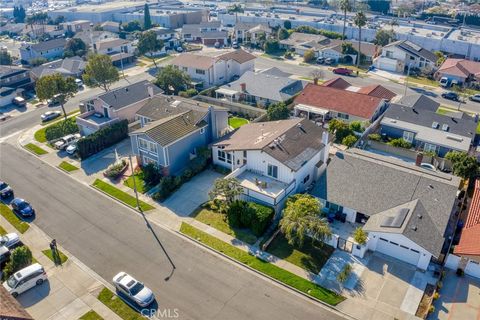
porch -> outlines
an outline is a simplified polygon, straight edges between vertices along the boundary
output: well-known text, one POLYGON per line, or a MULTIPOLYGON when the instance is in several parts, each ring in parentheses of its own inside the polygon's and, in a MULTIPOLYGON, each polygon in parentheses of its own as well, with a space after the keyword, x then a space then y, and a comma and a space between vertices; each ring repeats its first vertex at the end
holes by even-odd
POLYGON ((294 113, 295 117, 300 117, 305 118, 311 120, 315 122, 320 122, 322 123, 327 121, 331 119, 330 112, 329 110, 310 106, 302 104, 299 104, 294 107, 294 113))

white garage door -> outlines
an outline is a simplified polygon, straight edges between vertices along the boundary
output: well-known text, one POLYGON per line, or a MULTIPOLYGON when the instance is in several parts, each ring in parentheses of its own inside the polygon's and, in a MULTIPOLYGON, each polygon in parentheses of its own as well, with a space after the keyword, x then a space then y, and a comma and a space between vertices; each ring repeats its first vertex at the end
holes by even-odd
POLYGON ((474 277, 480 278, 480 265, 478 262, 471 260, 467 263, 467 264, 464 271, 467 274, 474 277))
POLYGON ((377 244, 376 251, 380 252, 411 264, 417 265, 418 261, 420 257, 420 253, 416 250, 411 249, 404 246, 380 237, 377 244))

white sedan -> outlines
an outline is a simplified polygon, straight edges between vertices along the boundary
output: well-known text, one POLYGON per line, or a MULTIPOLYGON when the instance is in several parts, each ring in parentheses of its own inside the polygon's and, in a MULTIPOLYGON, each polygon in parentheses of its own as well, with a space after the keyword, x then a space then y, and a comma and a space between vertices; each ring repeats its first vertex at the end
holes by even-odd
POLYGON ((124 272, 121 272, 113 277, 113 282, 118 291, 119 291, 125 295, 131 300, 141 307, 146 307, 152 303, 155 298, 153 292, 142 283, 138 281, 131 276, 124 272))
POLYGON ((76 144, 72 144, 70 145, 65 149, 67 153, 71 155, 75 154, 75 153, 77 150, 77 146, 76 144))
POLYGON ((16 245, 20 243, 20 239, 18 234, 16 233, 9 233, 2 236, 0 236, 0 246, 4 246, 10 249, 16 245))

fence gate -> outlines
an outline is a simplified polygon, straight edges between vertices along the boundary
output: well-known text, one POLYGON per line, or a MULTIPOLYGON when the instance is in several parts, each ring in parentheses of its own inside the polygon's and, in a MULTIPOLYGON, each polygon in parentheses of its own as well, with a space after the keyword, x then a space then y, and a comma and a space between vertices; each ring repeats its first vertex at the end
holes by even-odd
POLYGON ((347 240, 340 237, 339 236, 338 243, 338 249, 351 253, 353 248, 353 242, 347 240))

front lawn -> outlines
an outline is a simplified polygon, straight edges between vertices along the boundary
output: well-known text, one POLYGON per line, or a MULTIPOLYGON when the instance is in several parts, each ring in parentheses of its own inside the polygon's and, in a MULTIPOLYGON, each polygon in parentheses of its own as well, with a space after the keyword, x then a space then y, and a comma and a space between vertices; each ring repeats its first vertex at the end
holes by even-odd
POLYGON ((4 236, 3 235, 7 234, 7 232, 1 225, 0 228, 0 236, 4 236))
POLYGON ((285 237, 282 233, 279 233, 271 243, 267 249, 268 252, 278 257, 313 273, 318 274, 334 250, 334 248, 330 246, 317 241, 313 243, 308 239, 306 239, 304 245, 300 248, 290 245, 285 237))
MULTIPOLYGON (((55 260, 50 249, 45 249, 47 250, 42 250, 42 253, 46 256, 53 262, 55 263, 55 260)), ((60 258, 61 264, 64 264, 68 259, 68 257, 59 250, 57 248, 58 254, 58 255, 60 258)))
POLYGON ((64 161, 62 161, 58 167, 67 172, 71 172, 79 169, 79 168, 73 165, 68 162, 64 161))
POLYGON ((476 134, 480 134, 480 121, 477 125, 476 130, 476 134))
POLYGON ((119 316, 121 318, 125 320, 137 320, 146 319, 142 315, 138 313, 116 295, 108 289, 104 288, 99 294, 97 298, 106 306, 119 316))
MULTIPOLYGON (((136 208, 136 198, 110 184, 98 179, 96 179, 93 184, 93 186, 111 196, 133 208, 136 208)), ((139 201, 141 210, 146 211, 154 209, 154 207, 140 200, 139 201)))
POLYGON ((41 155, 47 154, 48 152, 42 148, 34 144, 30 143, 29 143, 24 146, 27 150, 28 150, 35 154, 40 156, 41 155))
POLYGON ((313 297, 332 305, 336 305, 344 300, 345 298, 331 291, 294 274, 281 268, 253 256, 246 252, 216 238, 183 222, 179 231, 198 241, 258 271, 300 291, 313 297))
POLYGON ((459 112, 458 110, 448 107, 445 106, 441 106, 437 109, 436 113, 438 114, 445 115, 449 113, 454 113, 459 112))
POLYGON ((425 77, 418 76, 410 76, 405 80, 408 80, 408 82, 411 82, 423 85, 426 85, 435 87, 439 87, 439 83, 435 80, 429 79, 425 77))
POLYGON ((93 310, 91 310, 89 311, 79 318, 79 320, 103 320, 103 318, 97 313, 93 310))
POLYGON ((230 227, 223 214, 204 208, 193 213, 193 217, 197 220, 214 228, 218 230, 234 237, 240 240, 249 244, 253 244, 257 241, 257 237, 251 233, 248 229, 239 229, 230 227))
POLYGON ((234 129, 236 129, 250 122, 247 119, 239 117, 230 117, 228 120, 228 124, 234 129))
POLYGON ((20 219, 8 206, 2 203, 0 203, 0 214, 14 227, 21 233, 23 234, 25 232, 29 229, 29 224, 21 220, 20 219))
POLYGON ((36 131, 34 135, 35 140, 39 142, 44 143, 50 140, 57 139, 69 134, 79 133, 78 127, 76 123, 76 116, 68 118, 65 123, 64 119, 57 121, 36 131), (47 139, 47 131, 50 131, 50 135, 47 139))
POLYGON ((143 172, 140 171, 133 176, 128 177, 123 183, 126 186, 132 189, 134 189, 134 179, 136 185, 137 191, 143 194, 152 188, 148 186, 144 183, 143 176, 143 172))

